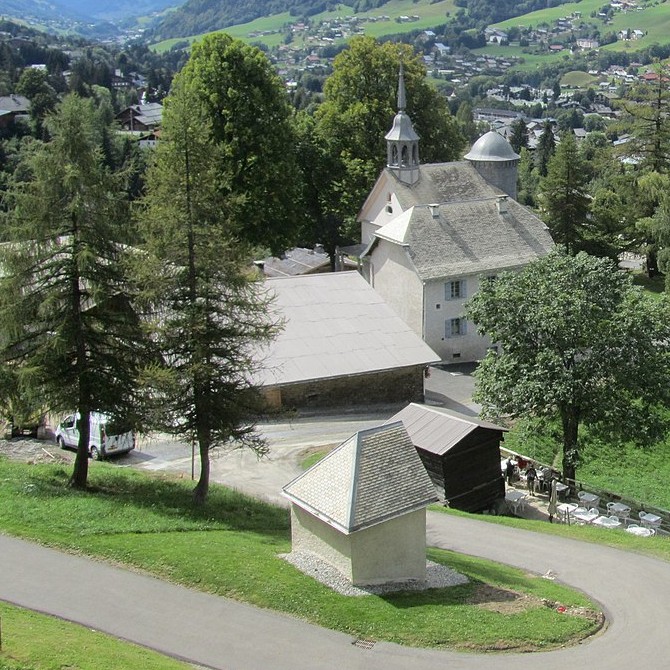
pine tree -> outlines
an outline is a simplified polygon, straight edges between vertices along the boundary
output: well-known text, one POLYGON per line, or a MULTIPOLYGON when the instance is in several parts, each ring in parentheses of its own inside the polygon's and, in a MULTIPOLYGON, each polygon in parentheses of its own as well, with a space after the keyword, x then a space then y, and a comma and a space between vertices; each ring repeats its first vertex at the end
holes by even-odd
POLYGON ((198 444, 201 473, 193 495, 196 503, 204 502, 209 488, 210 450, 223 445, 246 446, 261 454, 267 448, 254 431, 254 419, 264 409, 260 390, 252 383, 259 349, 276 333, 278 325, 270 313, 268 296, 251 268, 249 243, 241 240, 239 234, 243 229, 244 195, 231 186, 236 175, 221 171, 220 166, 229 159, 229 147, 220 141, 208 107, 199 94, 200 83, 183 73, 176 79, 165 109, 161 141, 157 149, 156 160, 147 177, 146 209, 141 225, 145 241, 145 255, 139 258, 138 277, 148 304, 153 309, 154 339, 164 363, 147 371, 157 411, 154 417, 164 430, 198 444))
POLYGON ((537 165, 540 176, 545 177, 547 174, 547 167, 549 162, 555 151, 556 144, 553 132, 551 121, 546 121, 542 133, 539 138, 535 153, 537 165))
POLYGON ((528 142, 529 136, 528 129, 524 120, 521 118, 514 121, 511 125, 512 134, 510 138, 510 143, 514 151, 518 153, 520 152, 522 148, 528 148, 528 142))
POLYGON ((568 132, 562 140, 548 165, 547 176, 540 182, 540 199, 544 219, 549 227, 553 238, 556 243, 564 245, 570 255, 584 249, 584 241, 587 235, 586 226, 589 209, 586 172, 574 135, 568 132))

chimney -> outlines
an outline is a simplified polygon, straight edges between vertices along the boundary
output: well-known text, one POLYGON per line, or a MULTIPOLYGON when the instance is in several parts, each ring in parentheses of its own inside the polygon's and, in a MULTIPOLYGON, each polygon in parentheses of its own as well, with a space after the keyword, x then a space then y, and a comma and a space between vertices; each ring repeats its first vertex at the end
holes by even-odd
POLYGON ((500 214, 505 214, 508 210, 508 196, 499 196, 496 203, 497 209, 500 214))
POLYGON ((440 214, 440 208, 439 204, 429 204, 428 206, 431 212, 431 216, 435 219, 439 218, 440 214))

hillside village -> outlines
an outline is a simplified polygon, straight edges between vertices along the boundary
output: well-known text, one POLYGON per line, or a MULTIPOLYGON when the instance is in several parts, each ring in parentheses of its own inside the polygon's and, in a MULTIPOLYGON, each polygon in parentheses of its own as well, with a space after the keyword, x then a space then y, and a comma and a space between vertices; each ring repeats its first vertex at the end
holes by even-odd
MULTIPOLYGON (((0 244, 0 410, 20 442, 30 420, 59 446, 75 449, 69 481, 50 444, 44 464, 1 466, 5 480, 3 528, 24 533, 26 499, 32 512, 29 537, 76 549, 80 557, 51 554, 54 570, 79 576, 65 591, 46 567, 34 571, 49 601, 19 595, 8 600, 134 639, 213 668, 231 664, 329 667, 337 653, 347 666, 402 667, 468 656, 464 665, 538 665, 528 652, 542 649, 548 668, 564 668, 566 658, 611 658, 612 634, 637 658, 645 655, 646 602, 660 613, 658 554, 667 557, 670 497, 661 475, 670 468, 670 107, 668 69, 640 58, 623 66, 588 61, 588 71, 558 70, 525 79, 513 71, 519 60, 449 46, 433 30, 417 30, 412 47, 363 38, 356 17, 315 27, 297 21, 272 56, 227 35, 208 36, 183 65, 181 48, 166 55, 68 42, 35 49, 8 31, 0 35, 0 53, 10 65, 0 72, 0 186, 3 222, 0 244), (246 477, 285 501, 283 510, 214 485, 235 486, 246 477), (369 421, 337 446, 333 436, 354 418, 369 421), (173 615, 180 607, 209 632, 204 638, 173 615), (135 566, 132 574, 89 560, 88 553, 135 566), (295 619, 267 616, 272 608, 328 628, 327 637, 295 619), (526 530, 539 520, 549 530, 543 543, 526 530), (120 469, 91 462, 117 456, 125 435, 120 469), (524 517, 487 525, 469 515, 524 517), (136 574, 139 570, 179 581, 178 587, 136 574), (90 585, 98 583, 104 597, 91 608, 90 585), (51 424, 47 413, 65 408, 70 415, 51 424), (350 49, 338 54, 337 41, 350 38, 350 49), (239 633, 265 625, 260 638, 239 633), (276 435, 277 450, 257 428, 276 435), (617 598, 610 598, 613 574, 618 577, 617 598), (137 433, 152 436, 138 449, 137 433)), ((582 18, 579 12, 516 37, 532 49, 596 53, 599 38, 576 33, 582 18)), ((40 547, 2 535, 11 569, 22 575, 15 553, 35 558, 40 547)), ((636 2, 615 1, 593 17, 606 24, 612 12, 638 13, 636 2)), ((479 36, 505 50, 511 34, 491 28, 479 36)), ((635 40, 635 27, 616 39, 635 40)))

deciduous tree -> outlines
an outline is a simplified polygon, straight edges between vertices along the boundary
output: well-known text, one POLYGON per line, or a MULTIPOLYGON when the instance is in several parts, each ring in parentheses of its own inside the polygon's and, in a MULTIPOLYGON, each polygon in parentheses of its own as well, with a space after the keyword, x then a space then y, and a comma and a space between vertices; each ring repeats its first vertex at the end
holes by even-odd
POLYGON ((345 239, 352 234, 356 215, 384 165, 387 157, 385 139, 397 110, 398 73, 402 60, 406 87, 407 112, 420 139, 420 154, 422 162, 438 162, 458 159, 465 144, 457 120, 451 116, 445 97, 427 84, 424 65, 409 46, 390 42, 381 44, 368 37, 358 37, 351 40, 348 47, 335 58, 333 74, 326 80, 324 88, 325 100, 317 110, 312 143, 326 148, 329 155, 327 180, 322 183, 322 202, 329 203, 321 216, 339 222, 339 236, 345 239))
POLYGON ((580 253, 573 257, 558 250, 526 266, 520 273, 503 273, 493 282, 485 283, 467 305, 468 317, 476 323, 478 330, 499 344, 499 353, 490 352, 477 370, 475 399, 483 405, 485 415, 493 417, 546 417, 558 419, 562 428, 563 475, 573 481, 580 454, 579 428, 584 425, 599 427, 645 443, 650 440, 658 406, 670 402, 670 325, 668 301, 652 301, 633 286, 630 276, 618 270, 611 261, 580 253))
POLYGON ((191 57, 179 76, 189 83, 193 105, 197 105, 207 118, 210 129, 210 140, 217 148, 217 165, 219 188, 231 211, 231 218, 238 226, 236 236, 252 244, 271 248, 276 254, 295 244, 299 223, 297 212, 300 182, 295 162, 295 139, 290 121, 290 105, 282 82, 263 52, 225 34, 217 33, 207 36, 194 46, 191 57))

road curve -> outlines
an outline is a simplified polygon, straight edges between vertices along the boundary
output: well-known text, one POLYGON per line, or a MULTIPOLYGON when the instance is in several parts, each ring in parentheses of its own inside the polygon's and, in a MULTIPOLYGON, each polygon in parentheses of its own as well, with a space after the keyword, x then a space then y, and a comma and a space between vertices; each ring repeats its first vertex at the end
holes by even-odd
POLYGON ((82 624, 196 664, 223 670, 312 670, 339 667, 350 670, 432 670, 437 667, 452 670, 565 670, 571 668, 626 670, 636 666, 647 669, 666 669, 670 663, 670 640, 667 629, 670 594, 670 563, 592 544, 488 524, 482 521, 430 512, 428 516, 427 544, 496 560, 542 574, 551 569, 560 581, 582 590, 603 606, 609 623, 604 632, 579 646, 543 653, 479 655, 406 648, 381 642, 368 650, 353 645, 351 636, 322 629, 292 618, 170 584, 86 558, 69 555, 0 534, 0 599, 82 624))

